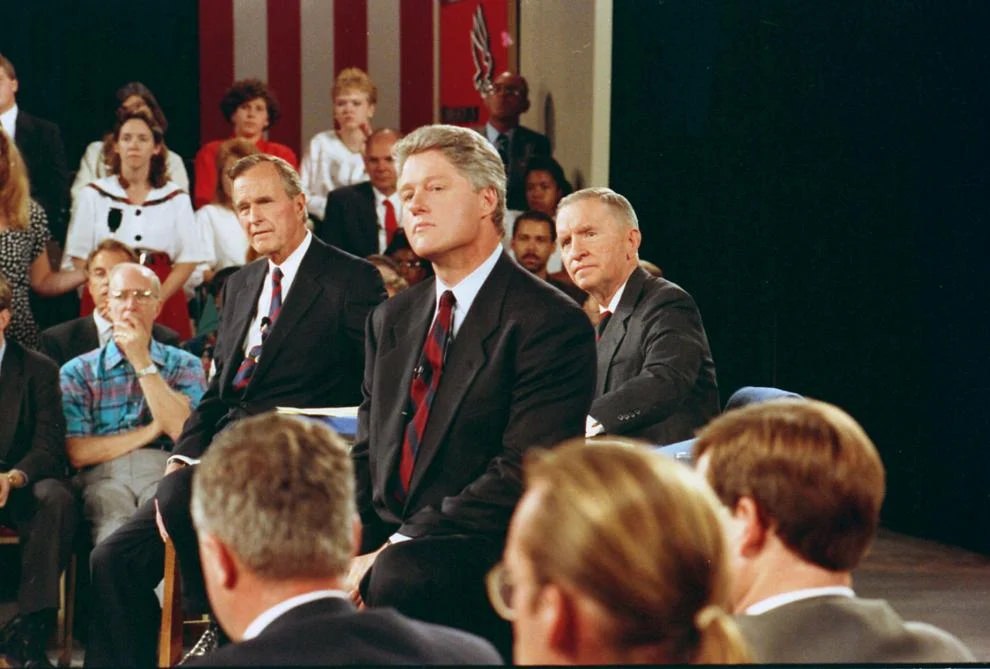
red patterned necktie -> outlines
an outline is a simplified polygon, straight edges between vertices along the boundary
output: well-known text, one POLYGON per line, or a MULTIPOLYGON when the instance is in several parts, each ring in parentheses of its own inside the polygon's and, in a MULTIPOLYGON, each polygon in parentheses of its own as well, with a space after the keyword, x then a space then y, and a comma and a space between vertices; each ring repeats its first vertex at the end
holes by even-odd
POLYGON ((385 216, 384 217, 384 224, 386 235, 386 246, 392 243, 396 231, 399 227, 394 207, 391 201, 385 198, 384 203, 385 216))
POLYGON ((609 321, 613 313, 609 311, 605 311, 600 314, 600 318, 597 326, 596 333, 596 341, 600 340, 609 321))
POLYGON ((268 316, 262 320, 261 329, 262 337, 261 344, 252 346, 237 370, 233 382, 234 390, 242 391, 246 388, 257 366, 263 345, 275 322, 280 312, 282 304, 282 289, 281 282, 284 274, 280 268, 275 267, 271 275, 272 283, 272 294, 268 316))
POLYGON ((441 295, 436 317, 426 338, 419 364, 415 370, 410 390, 410 399, 412 410, 412 417, 407 424, 404 435, 399 470, 399 478, 400 488, 397 496, 404 500, 409 488, 414 464, 428 422, 430 409, 440 383, 445 354, 451 338, 453 307, 456 301, 452 292, 448 290, 441 295))

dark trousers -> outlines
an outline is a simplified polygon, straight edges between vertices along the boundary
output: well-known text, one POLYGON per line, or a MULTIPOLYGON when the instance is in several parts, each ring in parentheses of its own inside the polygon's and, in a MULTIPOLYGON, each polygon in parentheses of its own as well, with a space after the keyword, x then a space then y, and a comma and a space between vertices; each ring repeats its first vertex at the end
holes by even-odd
MULTIPOLYGON (((93 592, 92 617, 85 658, 85 666, 152 667, 156 665, 157 635, 160 623, 160 608, 154 590, 163 575, 164 547, 155 522, 154 499, 139 508, 127 523, 95 548, 91 557, 93 592)), ((162 479, 156 495, 166 527, 175 546, 180 565, 185 611, 202 612, 208 610, 199 559, 198 548, 189 510, 192 477, 196 467, 185 467, 162 479)))
POLYGON ((485 575, 501 557, 503 542, 488 537, 471 535, 450 535, 419 538, 390 545, 381 552, 361 584, 362 598, 366 605, 391 607, 412 618, 465 630, 489 640, 507 660, 511 657, 511 626, 497 615, 488 600, 485 585, 485 575))
POLYGON ((28 614, 47 609, 57 609, 59 604, 59 577, 68 562, 78 521, 78 510, 70 487, 66 482, 54 479, 42 479, 23 488, 12 490, 6 506, 0 510, 0 522, 10 522, 17 529, 21 546, 21 574, 18 595, 18 609, 20 614, 28 614))

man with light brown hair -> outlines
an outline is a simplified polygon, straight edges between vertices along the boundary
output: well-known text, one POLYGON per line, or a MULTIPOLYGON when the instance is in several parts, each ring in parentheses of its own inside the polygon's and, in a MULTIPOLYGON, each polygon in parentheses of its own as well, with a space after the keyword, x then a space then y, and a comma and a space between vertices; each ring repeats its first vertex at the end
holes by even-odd
POLYGON ((375 664, 498 664, 498 653, 485 641, 459 631, 411 620, 390 609, 357 610, 344 590, 344 577, 361 536, 355 512, 353 471, 346 443, 320 422, 269 413, 240 421, 221 433, 203 458, 193 484, 192 511, 204 567, 203 572, 213 611, 234 643, 223 647, 195 663, 209 666, 375 664))
POLYGON ((973 661, 973 655, 954 637, 930 625, 903 621, 885 601, 858 599, 852 590, 852 574, 874 539, 885 490, 884 466, 873 444, 857 422, 839 408, 822 402, 785 399, 745 407, 722 415, 700 431, 694 454, 699 468, 731 515, 728 532, 734 576, 732 599, 741 629, 754 649, 755 661, 770 663, 900 663, 973 661))

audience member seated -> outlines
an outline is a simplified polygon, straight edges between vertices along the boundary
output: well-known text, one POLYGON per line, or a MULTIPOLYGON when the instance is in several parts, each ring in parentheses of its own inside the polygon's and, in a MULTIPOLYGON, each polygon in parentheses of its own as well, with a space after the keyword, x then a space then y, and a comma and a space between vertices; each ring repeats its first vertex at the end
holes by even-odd
MULTIPOLYGON (((265 154, 255 154, 239 160, 232 171, 234 208, 249 234, 254 250, 264 257, 240 269, 227 279, 214 359, 216 370, 204 395, 187 420, 166 467, 154 501, 142 505, 126 524, 93 550, 93 612, 85 659, 90 666, 150 666, 155 657, 159 611, 153 592, 163 573, 164 547, 158 531, 162 526, 174 543, 182 577, 183 608, 189 614, 209 610, 189 503, 193 475, 216 434, 235 421, 282 406, 302 408, 355 405, 360 401, 364 351, 364 328, 370 311, 386 297, 379 274, 371 264, 324 244, 307 231, 306 199, 296 172, 285 160, 265 154)), ((200 655, 219 631, 213 627, 193 650, 200 655)))
POLYGON ((956 638, 930 625, 903 621, 885 601, 859 599, 852 589, 852 573, 873 541, 885 490, 885 470, 875 447, 856 421, 835 406, 811 400, 781 399, 728 411, 701 431, 694 451, 699 467, 728 511, 730 562, 734 568, 733 605, 741 629, 752 646, 755 661, 766 663, 905 663, 903 664, 973 662, 973 655, 956 638))
POLYGON ((202 318, 198 324, 199 334, 195 337, 183 343, 182 348, 201 359, 208 381, 211 377, 211 370, 216 343, 219 323, 219 315, 222 311, 225 285, 230 276, 241 268, 236 266, 230 266, 215 273, 207 286, 207 293, 211 301, 204 310, 202 318))
POLYGON ((353 471, 346 443, 317 421, 267 414, 243 420, 220 435, 202 461, 193 485, 192 512, 197 531, 208 593, 215 614, 233 643, 190 663, 194 666, 323 666, 345 664, 375 665, 498 664, 501 657, 486 641, 460 631, 412 620, 387 607, 359 612, 343 589, 349 563, 359 543, 360 528, 355 515, 353 471))
POLYGON ((209 271, 204 277, 205 281, 210 281, 213 273, 228 267, 246 265, 249 243, 248 238, 233 209, 232 196, 232 182, 228 175, 229 171, 239 159, 259 152, 255 145, 246 140, 235 138, 223 142, 218 149, 216 159, 216 187, 212 202, 201 207, 195 213, 196 226, 206 238, 209 251, 214 258, 209 271))
MULTIPOLYGON (((58 295, 73 289, 85 281, 85 273, 80 269, 53 273, 45 242, 50 238, 44 209, 30 198, 27 173, 18 149, 5 132, 0 132, 0 270, 7 278, 14 294, 9 306, 12 315, 7 334, 8 338, 32 349, 38 346, 38 328, 30 306, 29 295, 31 288, 42 295, 58 295)), ((0 78, 4 69, 0 59, 0 78)), ((6 85, 0 80, 0 90, 6 85)))
POLYGON ((174 442, 178 437, 185 421, 205 390, 205 379, 200 360, 188 352, 152 340, 151 329, 160 307, 160 281, 154 271, 137 263, 124 262, 111 269, 109 309, 113 327, 112 338, 100 348, 70 360, 61 369, 60 380, 66 425, 66 449, 70 465, 81 470, 76 477, 77 488, 81 491, 84 515, 91 525, 94 546, 121 526, 141 504, 152 499, 174 442))
POLYGON ((520 125, 520 115, 529 109, 528 84, 523 76, 504 71, 496 77, 484 96, 484 102, 489 114, 488 122, 480 130, 497 150, 504 166, 507 180, 507 208, 514 210, 527 210, 524 176, 530 159, 537 155, 551 156, 551 146, 546 136, 520 125))
POLYGON ((513 223, 511 249, 517 261, 528 270, 562 291, 581 306, 587 295, 572 283, 561 281, 550 276, 547 270, 547 263, 556 247, 556 228, 552 217, 540 211, 528 211, 519 215, 513 223))
MULTIPOLYGON (((104 139, 92 142, 87 146, 71 187, 71 196, 74 204, 82 189, 91 182, 109 176, 110 165, 114 152, 113 134, 108 132, 104 139)), ((117 115, 142 110, 151 115, 163 132, 167 132, 168 122, 154 94, 142 82, 129 82, 116 91, 117 115)), ((182 157, 168 149, 166 163, 171 180, 184 190, 189 191, 189 179, 182 157)))
POLYGON ((392 297, 409 287, 409 285, 399 272, 398 265, 393 259, 387 256, 378 254, 368 255, 366 259, 374 265, 379 271, 382 277, 388 297, 392 297))
MULTIPOLYGON (((162 280, 161 300, 165 303, 157 321, 176 331, 182 340, 191 338, 192 332, 183 286, 199 262, 213 261, 196 227, 188 195, 170 180, 164 155, 166 151, 162 130, 145 111, 125 113, 119 118, 113 133, 114 149, 109 176, 91 183, 81 192, 72 219, 67 239, 65 264, 82 268, 88 255, 103 239, 113 238, 133 246, 144 264, 150 266, 162 280)), ((83 315, 87 315, 93 308, 84 297, 83 315)))
MULTIPOLYGON (((61 366, 73 358, 103 346, 112 338, 112 323, 110 319, 108 296, 110 273, 114 266, 126 262, 138 262, 138 256, 127 246, 111 237, 99 243, 88 256, 84 268, 87 278, 87 291, 95 306, 92 313, 52 327, 42 332, 40 350, 61 366)), ((156 322, 152 328, 152 337, 157 341, 170 346, 179 346, 179 340, 176 332, 156 322)))
POLYGON ((550 156, 536 155, 528 161, 524 175, 526 205, 528 209, 541 212, 551 217, 556 215, 557 207, 561 199, 572 192, 572 188, 565 176, 562 168, 558 162, 550 156))
POLYGON ((3 336, 12 319, 13 289, 0 272, 0 524, 16 527, 21 544, 20 579, 17 597, 17 615, 0 630, 0 665, 4 655, 17 666, 51 667, 45 655, 45 646, 54 627, 59 599, 59 576, 67 563, 77 522, 75 503, 71 492, 64 480, 64 429, 58 383, 58 369, 51 360, 3 336))
POLYGON ((331 91, 335 129, 323 131, 313 136, 304 155, 301 170, 301 179, 308 198, 308 210, 314 219, 322 221, 326 210, 328 194, 338 188, 359 183, 368 179, 363 155, 366 140, 372 131, 371 124, 377 100, 377 88, 366 73, 358 68, 350 67, 342 70, 337 76, 331 91))
MULTIPOLYGON (((274 94, 265 83, 257 79, 245 79, 236 82, 226 91, 220 103, 220 109, 232 127, 233 137, 248 140, 256 146, 258 151, 279 157, 298 169, 299 163, 295 152, 287 146, 265 139, 265 132, 276 123, 280 116, 280 109, 274 94)), ((217 169, 216 165, 218 151, 225 140, 219 139, 207 143, 196 153, 194 165, 195 184, 194 189, 194 204, 197 209, 209 203, 214 199, 216 191, 217 169)))
POLYGON ((588 188, 569 195, 559 205, 556 223, 564 264, 576 285, 590 294, 599 304, 601 316, 598 326, 596 398, 589 414, 586 436, 604 433, 635 436, 658 446, 690 438, 695 430, 719 412, 715 367, 698 308, 689 294, 672 282, 651 276, 638 265, 638 254, 641 236, 635 212, 627 199, 607 188, 588 188))
POLYGON ((331 192, 326 200, 326 212, 322 223, 317 226, 317 235, 326 242, 360 257, 381 253, 391 244, 401 227, 402 205, 396 190, 397 176, 391 149, 402 136, 392 129, 379 129, 369 136, 364 151, 364 158, 369 180, 355 185, 341 187, 331 192))
POLYGON ((19 84, 14 65, 0 53, 0 126, 18 147, 30 178, 30 196, 40 204, 47 218, 54 239, 60 244, 65 238, 65 212, 68 202, 68 172, 64 149, 58 125, 29 114, 19 109, 16 99, 19 84))
POLYGON ((400 229, 396 234, 384 254, 395 262, 400 275, 410 287, 433 276, 433 269, 430 262, 419 257, 412 248, 404 231, 400 229))
POLYGON ((554 449, 527 453, 523 468, 526 490, 512 519, 503 560, 488 576, 489 597, 501 615, 514 623, 514 663, 550 665, 712 664, 748 662, 748 649, 726 608, 729 602, 729 568, 718 503, 702 479, 689 469, 655 455, 628 440, 589 444, 577 440, 554 449))

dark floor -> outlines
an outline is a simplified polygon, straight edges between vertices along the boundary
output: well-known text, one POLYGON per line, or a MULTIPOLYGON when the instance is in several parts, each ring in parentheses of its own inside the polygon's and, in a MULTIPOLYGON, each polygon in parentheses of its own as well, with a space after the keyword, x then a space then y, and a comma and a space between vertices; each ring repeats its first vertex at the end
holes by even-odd
MULTIPOLYGON (((881 531, 869 557, 856 573, 854 586, 858 596, 888 599, 896 610, 906 619, 924 621, 938 626, 954 634, 966 643, 980 662, 990 662, 990 635, 987 630, 990 619, 990 558, 960 549, 887 531, 881 531)), ((1 590, 5 596, 0 603, 0 621, 4 621, 14 614, 15 606, 8 586, 1 590)), ((82 666, 82 650, 77 646, 72 666, 82 666)), ((54 649, 50 655, 55 659, 54 649)), ((0 572, 0 581, 5 580, 0 572)))

